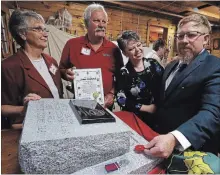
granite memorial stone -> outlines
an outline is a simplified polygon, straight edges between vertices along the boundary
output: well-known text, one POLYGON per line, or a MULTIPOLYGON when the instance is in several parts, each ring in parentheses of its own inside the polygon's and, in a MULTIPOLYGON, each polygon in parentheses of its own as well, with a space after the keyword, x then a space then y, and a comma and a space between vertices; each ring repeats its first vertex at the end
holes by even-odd
POLYGON ((123 155, 129 151, 130 147, 130 142, 129 133, 131 133, 131 129, 123 123, 120 119, 116 118, 116 122, 112 123, 100 123, 83 125, 79 123, 69 104, 70 100, 64 99, 57 100, 53 99, 41 99, 38 101, 30 101, 27 110, 22 133, 19 145, 19 161, 21 169, 24 173, 33 174, 68 174, 73 173, 87 167, 92 166, 116 157, 123 155))
POLYGON ((162 161, 162 159, 157 158, 149 156, 143 153, 136 153, 134 149, 136 145, 140 144, 144 144, 144 145, 148 143, 146 140, 134 131, 132 130, 128 135, 130 139, 130 148, 128 153, 106 161, 90 167, 85 168, 74 173, 72 174, 75 175, 82 175, 86 174, 93 175, 114 174, 122 174, 120 175, 129 174, 146 174, 150 171, 162 161), (110 167, 111 172, 110 170, 105 167, 110 167))

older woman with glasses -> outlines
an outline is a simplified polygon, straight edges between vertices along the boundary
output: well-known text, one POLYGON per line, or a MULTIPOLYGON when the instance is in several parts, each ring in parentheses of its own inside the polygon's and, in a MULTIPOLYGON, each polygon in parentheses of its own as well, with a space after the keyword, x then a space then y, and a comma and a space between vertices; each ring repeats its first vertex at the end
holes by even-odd
POLYGON ((31 100, 38 100, 41 98, 53 98, 57 99, 61 98, 63 94, 61 78, 57 63, 55 59, 43 53, 43 50, 47 47, 47 43, 48 35, 46 31, 45 24, 43 17, 35 12, 31 11, 20 11, 18 10, 13 12, 9 21, 9 29, 12 35, 15 40, 21 47, 16 54, 2 61, 2 103, 1 108, 3 125, 5 121, 12 123, 19 122, 23 120, 25 109, 24 107, 27 102, 31 100))
MULTIPOLYGON (((161 80, 164 69, 155 59, 149 58, 147 59, 143 57, 143 49, 142 44, 139 37, 135 32, 131 31, 124 31, 117 41, 119 47, 122 51, 124 55, 128 57, 129 59, 128 63, 119 69, 116 73, 116 95, 117 101, 120 106, 123 110, 133 112, 139 116, 145 123, 150 124, 151 122, 151 114, 155 112, 156 108, 156 104, 158 100, 159 96, 159 92, 161 85, 161 80)), ((121 61, 116 60, 116 63, 121 61)), ((115 66, 118 67, 118 64, 115 66)))

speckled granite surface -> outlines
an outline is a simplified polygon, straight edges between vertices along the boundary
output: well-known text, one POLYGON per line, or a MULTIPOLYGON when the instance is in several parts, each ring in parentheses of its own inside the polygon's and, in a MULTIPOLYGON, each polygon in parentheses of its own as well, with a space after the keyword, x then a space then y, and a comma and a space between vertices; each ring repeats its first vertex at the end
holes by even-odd
POLYGON ((86 167, 88 167, 105 161, 122 155, 128 152, 130 148, 130 141, 129 134, 131 131, 129 127, 125 125, 122 121, 116 118, 116 123, 103 123, 84 125, 80 125, 68 104, 70 100, 64 99, 60 100, 48 99, 40 99, 42 100, 30 102, 27 111, 19 147, 19 161, 22 171, 29 174, 66 174, 73 173, 86 167))
POLYGON ((162 159, 154 158, 142 153, 137 153, 134 151, 134 147, 138 144, 145 144, 148 142, 144 139, 134 131, 130 132, 132 133, 127 133, 130 138, 130 149, 128 153, 122 155, 117 157, 95 165, 85 168, 74 173, 72 174, 75 175, 93 175, 114 174, 118 174, 122 175, 129 174, 146 174, 162 161, 162 159), (118 167, 116 170, 109 172, 106 171, 105 166, 110 164, 114 164, 117 163, 118 167))

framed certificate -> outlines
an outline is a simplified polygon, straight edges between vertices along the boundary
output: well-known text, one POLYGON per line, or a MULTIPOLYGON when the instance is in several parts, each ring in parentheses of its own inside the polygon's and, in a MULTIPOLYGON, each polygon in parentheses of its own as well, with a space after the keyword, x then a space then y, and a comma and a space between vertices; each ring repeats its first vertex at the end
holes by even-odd
POLYGON ((95 69, 75 69, 73 70, 75 75, 74 79, 74 83, 75 99, 95 100, 100 104, 104 104, 104 99, 103 86, 101 69, 99 68, 95 69))

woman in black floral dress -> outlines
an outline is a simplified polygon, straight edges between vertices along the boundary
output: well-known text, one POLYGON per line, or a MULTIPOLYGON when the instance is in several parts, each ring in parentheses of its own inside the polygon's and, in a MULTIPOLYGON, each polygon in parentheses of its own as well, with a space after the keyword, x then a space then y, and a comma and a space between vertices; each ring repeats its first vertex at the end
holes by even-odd
POLYGON ((142 119, 145 123, 150 124, 152 120, 151 119, 151 114, 155 112, 156 108, 156 104, 159 98, 162 76, 164 70, 162 66, 154 59, 149 58, 147 59, 143 57, 143 48, 139 36, 135 32, 131 31, 124 31, 117 41, 119 46, 123 53, 123 54, 129 58, 128 63, 121 67, 117 63, 117 59, 116 62, 115 85, 116 91, 116 98, 118 103, 122 110, 133 112, 142 119))

